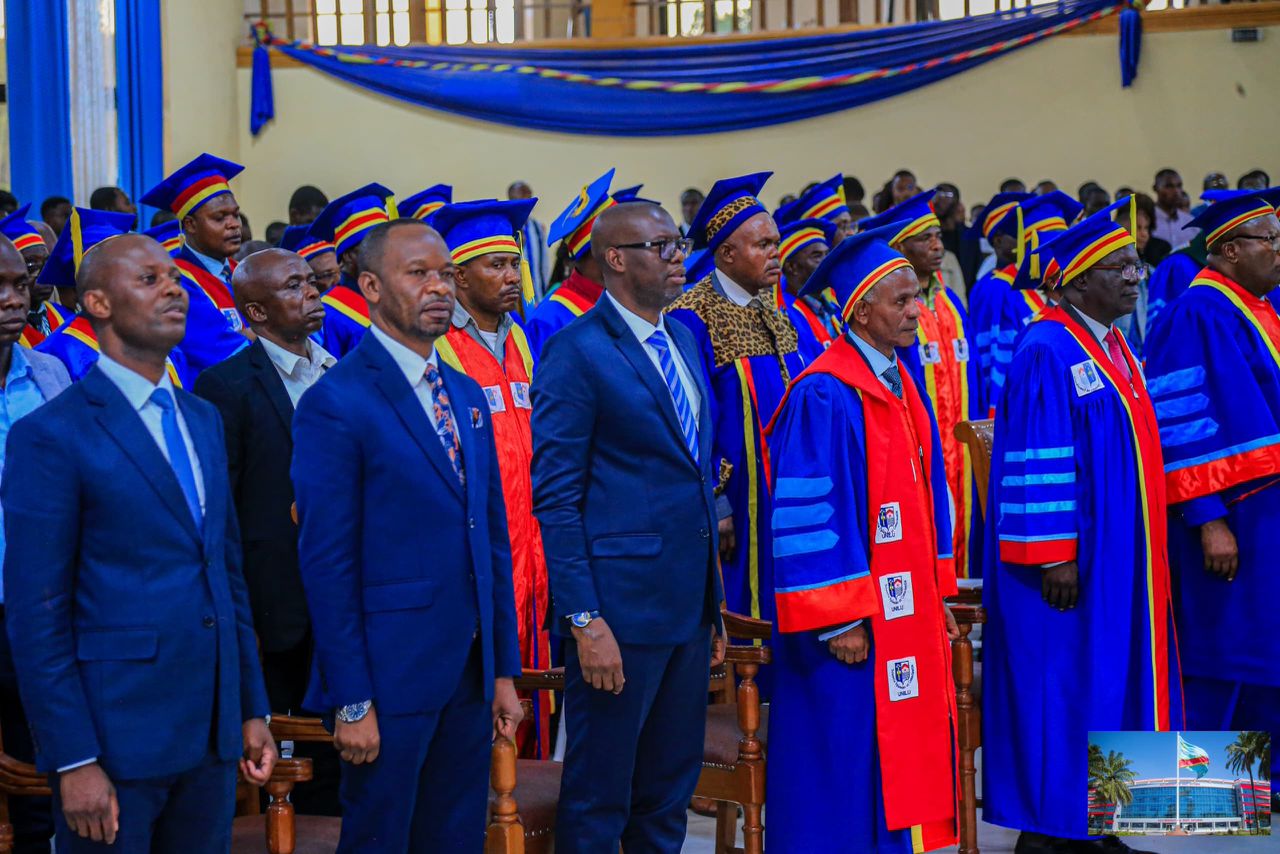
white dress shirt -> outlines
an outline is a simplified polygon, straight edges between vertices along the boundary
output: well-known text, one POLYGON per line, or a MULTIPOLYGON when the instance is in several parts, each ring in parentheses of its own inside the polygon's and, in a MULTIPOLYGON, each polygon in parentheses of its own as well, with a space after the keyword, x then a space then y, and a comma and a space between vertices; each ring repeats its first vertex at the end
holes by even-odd
POLYGON ((292 403, 296 407, 302 394, 316 382, 326 370, 336 364, 336 359, 322 347, 310 339, 306 339, 308 356, 302 356, 291 352, 259 334, 258 338, 281 378, 292 403))
POLYGON ((734 304, 741 307, 748 306, 753 299, 759 299, 758 295, 753 295, 717 268, 716 274, 725 296, 734 304))
POLYGON ((1112 328, 1090 317, 1084 311, 1076 310, 1088 329, 1098 342, 1104 348, 1104 352, 1108 352, 1106 349, 1105 338, 1110 333, 1112 328))
POLYGON ((666 325, 664 316, 659 315, 659 323, 655 325, 626 308, 606 291, 607 296, 626 324, 642 345, 643 349, 665 384, 658 350, 648 343, 648 338, 656 331, 661 330, 667 338, 669 351, 675 366, 680 383, 696 420, 700 410, 701 394, 666 325))
MULTIPOLYGON (((424 357, 392 338, 375 324, 371 324, 369 330, 381 345, 386 349, 402 372, 417 397, 434 431, 437 426, 431 387, 424 376, 428 364, 439 368, 437 351, 433 348, 429 357, 424 357)), ((453 419, 457 422, 457 413, 453 419)))
POLYGON ((1174 251, 1188 245, 1197 232, 1184 228, 1194 218, 1192 214, 1179 208, 1171 215, 1158 205, 1156 205, 1155 220, 1151 228, 1151 235, 1168 242, 1174 251))
POLYGON ((167 370, 162 374, 160 382, 156 384, 104 354, 99 354, 98 366, 112 383, 118 388, 139 416, 164 457, 171 464, 162 426, 162 409, 149 399, 157 388, 166 389, 173 398, 178 426, 189 457, 199 499, 202 515, 205 511, 206 494, 201 464, 167 370))

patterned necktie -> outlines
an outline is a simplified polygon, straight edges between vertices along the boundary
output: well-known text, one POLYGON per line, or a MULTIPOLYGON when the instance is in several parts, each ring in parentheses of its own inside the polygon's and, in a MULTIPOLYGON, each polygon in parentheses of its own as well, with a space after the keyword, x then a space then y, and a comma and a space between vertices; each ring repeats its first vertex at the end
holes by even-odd
POLYGON ((224 265, 222 269, 221 276, 222 280, 226 283, 229 288, 232 286, 232 270, 229 262, 224 261, 224 265))
POLYGON ((168 389, 156 388, 149 397, 150 401, 161 409, 162 432, 170 464, 182 490, 197 529, 202 529, 203 517, 192 465, 178 424, 174 400, 168 389))
POLYGON ((425 379, 430 384, 435 420, 435 428, 460 484, 465 487, 465 474, 458 435, 452 414, 448 395, 438 368, 434 364, 428 363, 425 372, 425 379))
POLYGON ((695 462, 699 462, 698 445, 698 432, 696 419, 679 378, 665 333, 661 330, 655 330, 646 341, 657 353, 664 380, 670 392, 686 444, 695 462))
POLYGON ((903 387, 900 373, 896 365, 892 365, 883 371, 881 375, 888 383, 890 389, 897 398, 903 399, 903 387))
POLYGON ((1118 331, 1113 327, 1104 338, 1110 358, 1126 381, 1132 383, 1132 375, 1118 338, 1118 331))

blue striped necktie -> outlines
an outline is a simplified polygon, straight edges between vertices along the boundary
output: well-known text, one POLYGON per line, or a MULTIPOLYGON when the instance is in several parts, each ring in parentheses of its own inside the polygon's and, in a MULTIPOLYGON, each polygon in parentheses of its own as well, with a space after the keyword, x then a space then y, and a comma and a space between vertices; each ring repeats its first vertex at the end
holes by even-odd
POLYGON ((660 329, 653 332, 646 341, 657 353, 664 380, 670 392, 686 444, 695 462, 699 462, 698 445, 698 432, 696 419, 679 378, 665 333, 660 329))

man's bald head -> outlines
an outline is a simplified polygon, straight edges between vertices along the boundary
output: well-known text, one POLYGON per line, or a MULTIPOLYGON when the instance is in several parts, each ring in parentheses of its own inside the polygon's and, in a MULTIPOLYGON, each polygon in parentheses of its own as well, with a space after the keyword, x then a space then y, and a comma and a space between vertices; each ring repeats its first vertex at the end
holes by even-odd
POLYGON ((232 286, 237 306, 243 311, 244 302, 260 301, 266 291, 272 287, 271 283, 280 280, 290 261, 303 259, 294 252, 278 248, 269 248, 249 255, 239 262, 232 275, 232 286))
POLYGON ((232 283, 236 305, 256 333, 291 351, 305 353, 305 339, 321 327, 324 314, 315 272, 300 255, 286 249, 271 248, 251 254, 237 266, 233 274, 232 283))
POLYGON ((632 202, 617 205, 606 210, 597 217, 592 230, 592 252, 602 270, 605 284, 611 294, 629 309, 655 322, 660 312, 678 296, 685 282, 684 253, 680 247, 684 241, 669 214, 658 205, 647 202, 632 202))
POLYGON ((130 233, 111 237, 92 247, 81 260, 76 279, 79 302, 97 333, 102 352, 119 361, 162 365, 171 350, 182 340, 186 326, 188 295, 181 283, 181 275, 172 257, 158 242, 148 236, 130 233))
POLYGON ((674 223, 671 217, 661 206, 646 202, 627 202, 612 206, 597 216, 592 229, 592 252, 606 273, 608 265, 604 259, 604 253, 611 247, 650 239, 647 234, 657 228, 669 225, 674 231, 674 223))

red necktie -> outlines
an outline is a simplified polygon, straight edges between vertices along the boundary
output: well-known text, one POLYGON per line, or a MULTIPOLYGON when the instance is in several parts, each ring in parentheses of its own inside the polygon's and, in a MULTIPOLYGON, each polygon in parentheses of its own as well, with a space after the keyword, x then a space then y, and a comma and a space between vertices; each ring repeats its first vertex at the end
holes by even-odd
POLYGON ((1114 326, 1104 338, 1110 358, 1126 381, 1131 383, 1132 375, 1119 340, 1119 335, 1114 326))

